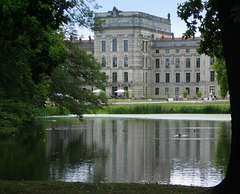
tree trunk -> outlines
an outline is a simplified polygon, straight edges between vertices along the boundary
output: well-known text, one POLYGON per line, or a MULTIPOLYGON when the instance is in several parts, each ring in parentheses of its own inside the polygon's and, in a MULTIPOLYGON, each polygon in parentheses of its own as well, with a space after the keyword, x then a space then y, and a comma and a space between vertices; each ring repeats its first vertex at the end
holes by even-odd
POLYGON ((240 131, 240 23, 235 22, 233 15, 231 10, 236 6, 236 0, 228 0, 230 1, 222 0, 217 0, 217 4, 219 12, 220 27, 222 35, 223 48, 226 61, 228 78, 230 97, 231 110, 231 114, 232 122, 231 120, 232 127, 231 154, 225 179, 217 186, 216 185, 215 190, 219 192, 230 193, 240 193, 240 131))

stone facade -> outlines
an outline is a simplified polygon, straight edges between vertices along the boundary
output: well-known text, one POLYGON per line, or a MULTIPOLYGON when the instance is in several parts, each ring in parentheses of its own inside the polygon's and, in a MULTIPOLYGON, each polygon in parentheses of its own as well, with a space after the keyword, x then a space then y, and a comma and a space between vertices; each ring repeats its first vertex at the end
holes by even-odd
POLYGON ((181 39, 163 38, 165 39, 156 40, 152 41, 151 50, 152 63, 151 70, 151 78, 150 80, 153 97, 158 98, 163 98, 167 96, 167 93, 170 93, 171 97, 183 97, 183 92, 187 90, 189 98, 196 98, 197 91, 200 91, 203 95, 203 97, 209 97, 210 95, 215 93, 217 95, 219 89, 215 77, 215 73, 212 69, 211 66, 215 59, 205 55, 200 55, 196 52, 199 46, 200 40, 199 38, 185 40, 181 39))
POLYGON ((131 97, 132 93, 137 98, 147 98, 149 91, 155 99, 160 98, 166 98, 168 93, 174 98, 183 97, 183 92, 187 90, 188 94, 188 98, 196 98, 196 92, 199 91, 204 95, 201 97, 209 97, 212 93, 218 95, 219 90, 214 76, 215 74, 211 67, 211 58, 205 55, 199 55, 197 52, 200 40, 199 38, 185 40, 178 38, 174 38, 174 34, 171 31, 171 23, 170 14, 165 18, 158 17, 140 12, 124 12, 120 11, 114 7, 113 10, 106 13, 96 13, 95 17, 104 21, 101 32, 95 32, 94 49, 94 55, 102 65, 102 72, 106 74, 109 78, 106 87, 106 92, 109 97, 115 95, 115 90, 120 89, 124 89, 129 91, 131 97))

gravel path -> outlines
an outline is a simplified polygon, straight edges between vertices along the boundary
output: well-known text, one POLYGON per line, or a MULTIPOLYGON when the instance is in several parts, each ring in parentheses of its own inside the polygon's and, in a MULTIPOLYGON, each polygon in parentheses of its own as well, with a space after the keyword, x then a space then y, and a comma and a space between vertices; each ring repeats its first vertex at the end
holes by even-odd
POLYGON ((97 118, 95 117, 102 118, 123 118, 142 119, 148 119, 167 120, 202 120, 221 121, 231 121, 231 115, 229 114, 94 114, 84 114, 83 117, 86 118, 97 118))

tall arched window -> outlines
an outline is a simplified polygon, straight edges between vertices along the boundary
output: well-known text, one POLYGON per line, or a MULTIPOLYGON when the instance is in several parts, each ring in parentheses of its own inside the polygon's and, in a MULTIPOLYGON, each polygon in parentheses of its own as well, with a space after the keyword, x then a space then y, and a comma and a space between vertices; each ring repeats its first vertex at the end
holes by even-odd
POLYGON ((115 83, 117 82, 117 74, 118 73, 114 72, 112 74, 112 82, 115 83))

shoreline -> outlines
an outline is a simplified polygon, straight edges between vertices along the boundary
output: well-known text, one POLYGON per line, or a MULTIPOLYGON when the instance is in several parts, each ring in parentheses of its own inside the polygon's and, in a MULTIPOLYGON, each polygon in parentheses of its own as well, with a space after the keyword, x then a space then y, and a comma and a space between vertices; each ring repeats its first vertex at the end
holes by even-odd
MULTIPOLYGON (((83 118, 120 118, 139 119, 143 119, 162 120, 199 120, 218 121, 231 121, 231 114, 85 114, 84 113, 83 118)), ((58 117, 62 118, 66 117, 73 118, 78 116, 76 115, 67 115, 65 116, 51 116, 41 117, 44 118, 58 118, 58 117)))
POLYGON ((199 120, 218 121, 231 121, 231 115, 229 114, 95 114, 97 115, 91 114, 86 114, 82 116, 84 117, 82 118, 120 118, 139 119, 144 119, 163 120, 199 120))

